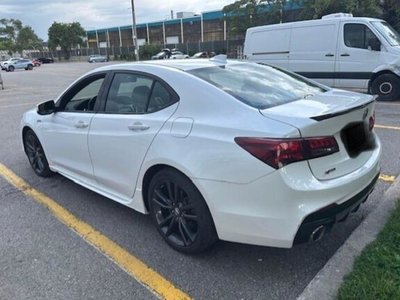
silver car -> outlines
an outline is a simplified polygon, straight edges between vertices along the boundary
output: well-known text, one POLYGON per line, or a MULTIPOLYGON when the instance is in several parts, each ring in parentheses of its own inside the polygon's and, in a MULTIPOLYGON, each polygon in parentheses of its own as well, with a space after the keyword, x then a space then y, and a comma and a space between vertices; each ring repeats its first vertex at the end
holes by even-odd
POLYGON ((89 64, 90 63, 95 62, 107 62, 108 60, 108 58, 104 56, 98 55, 90 55, 88 59, 89 64))
POLYGON ((8 60, 4 61, 3 60, 0 64, 2 70, 6 70, 6 66, 11 63, 19 60, 21 58, 9 58, 8 60))
POLYGON ((12 72, 16 69, 20 69, 31 70, 33 69, 33 63, 31 60, 25 59, 17 59, 19 60, 9 62, 5 67, 6 71, 8 72, 12 72))

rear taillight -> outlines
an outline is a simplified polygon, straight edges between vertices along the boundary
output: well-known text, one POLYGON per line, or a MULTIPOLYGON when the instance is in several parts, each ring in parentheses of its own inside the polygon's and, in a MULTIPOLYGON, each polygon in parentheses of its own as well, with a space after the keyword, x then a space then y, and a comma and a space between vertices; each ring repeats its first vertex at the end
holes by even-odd
POLYGON ((335 138, 332 135, 327 137, 298 138, 292 139, 275 139, 267 138, 245 137, 236 137, 235 142, 244 149, 257 158, 266 163, 273 168, 277 169, 294 162, 325 156, 339 151, 339 148, 335 138))

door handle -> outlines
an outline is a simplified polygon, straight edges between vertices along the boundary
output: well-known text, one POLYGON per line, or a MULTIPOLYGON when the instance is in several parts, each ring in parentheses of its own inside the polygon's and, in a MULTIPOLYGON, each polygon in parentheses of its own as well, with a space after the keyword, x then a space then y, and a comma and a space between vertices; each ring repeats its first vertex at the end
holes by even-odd
POLYGON ((346 53, 341 54, 342 57, 347 57, 351 55, 347 53, 346 53))
POLYGON ((142 124, 141 122, 136 122, 130 125, 128 125, 128 129, 132 131, 142 131, 146 130, 150 128, 150 126, 142 124))
POLYGON ((329 53, 324 56, 328 57, 334 57, 334 54, 330 53, 329 53))
POLYGON ((82 121, 77 121, 79 122, 75 123, 75 127, 78 128, 86 128, 90 125, 89 124, 82 121))

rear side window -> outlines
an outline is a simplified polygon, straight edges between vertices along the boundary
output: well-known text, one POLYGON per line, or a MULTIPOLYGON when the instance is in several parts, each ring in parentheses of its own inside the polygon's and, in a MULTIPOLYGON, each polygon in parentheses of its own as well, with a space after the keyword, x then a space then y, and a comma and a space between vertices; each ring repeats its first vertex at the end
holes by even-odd
POLYGON ((196 69, 188 71, 190 73, 212 84, 250 106, 259 109, 265 109, 295 101, 306 97, 306 96, 325 92, 326 90, 319 86, 298 75, 269 66, 252 63, 239 63, 235 64, 228 64, 224 66, 219 66, 196 69))
POLYGON ((158 82, 155 82, 151 95, 148 107, 148 112, 152 112, 160 110, 165 107, 169 106, 171 104, 175 101, 172 96, 167 89, 158 82))
POLYGON ((347 47, 364 49, 368 49, 370 39, 378 39, 375 35, 366 25, 362 24, 345 24, 344 27, 344 40, 345 44, 347 47))

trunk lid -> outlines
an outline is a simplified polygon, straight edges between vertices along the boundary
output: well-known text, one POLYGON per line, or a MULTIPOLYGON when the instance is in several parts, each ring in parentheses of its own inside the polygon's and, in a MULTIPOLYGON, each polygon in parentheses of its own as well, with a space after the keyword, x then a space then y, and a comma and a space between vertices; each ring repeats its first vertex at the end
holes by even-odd
POLYGON ((296 127, 304 138, 311 137, 330 136, 334 136, 339 146, 339 152, 326 156, 309 160, 308 163, 311 170, 315 177, 321 180, 326 180, 335 178, 346 175, 363 166, 368 160, 375 145, 375 134, 369 130, 369 122, 370 118, 374 113, 374 104, 373 97, 368 95, 337 90, 330 90, 328 92, 316 95, 311 95, 304 99, 285 104, 260 111, 264 116, 296 127))

